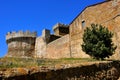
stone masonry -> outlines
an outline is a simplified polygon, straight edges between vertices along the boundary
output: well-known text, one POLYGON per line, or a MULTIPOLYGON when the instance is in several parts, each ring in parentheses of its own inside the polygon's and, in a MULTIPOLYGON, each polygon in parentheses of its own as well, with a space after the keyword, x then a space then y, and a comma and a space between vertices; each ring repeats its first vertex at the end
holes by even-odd
POLYGON ((8 52, 7 56, 19 57, 24 56, 30 57, 45 58, 71 58, 69 57, 78 58, 90 58, 90 56, 89 56, 83 52, 81 47, 82 41, 82 36, 85 28, 90 26, 93 23, 102 25, 108 27, 108 29, 112 31, 114 34, 113 40, 115 44, 117 47, 115 54, 110 58, 115 59, 119 59, 120 57, 120 36, 119 38, 120 32, 120 0, 109 0, 104 2, 88 6, 68 25, 57 23, 53 28, 54 34, 50 34, 50 31, 45 29, 42 33, 42 36, 38 37, 36 37, 36 35, 32 33, 28 34, 17 32, 19 33, 8 33, 6 37, 6 39, 8 46, 8 52))
POLYGON ((104 26, 108 27, 108 29, 112 31, 114 33, 114 37, 113 40, 116 45, 117 45, 117 49, 115 53, 117 53, 111 58, 118 59, 120 58, 120 47, 119 43, 120 39, 119 35, 120 31, 120 0, 110 0, 102 3, 100 3, 86 7, 70 24, 70 41, 71 49, 71 53, 73 56, 74 57, 82 57, 86 55, 82 55, 85 53, 81 50, 82 38, 83 32, 85 28, 90 26, 92 23, 99 24, 100 24, 104 26))
POLYGON ((50 34, 50 31, 45 29, 44 31, 43 29, 42 36, 37 38, 36 40, 35 53, 35 57, 42 58, 57 58, 55 59, 60 58, 69 58, 70 56, 70 52, 69 48, 70 50, 69 39, 69 26, 67 25, 61 24, 60 23, 56 24, 53 28, 54 32, 54 34, 50 34))
POLYGON ((6 41, 8 45, 8 52, 6 56, 9 57, 33 57, 34 53, 35 45, 36 36, 36 32, 31 33, 28 31, 24 32, 20 31, 18 33, 14 32, 10 32, 12 33, 8 32, 8 34, 6 36, 6 41))

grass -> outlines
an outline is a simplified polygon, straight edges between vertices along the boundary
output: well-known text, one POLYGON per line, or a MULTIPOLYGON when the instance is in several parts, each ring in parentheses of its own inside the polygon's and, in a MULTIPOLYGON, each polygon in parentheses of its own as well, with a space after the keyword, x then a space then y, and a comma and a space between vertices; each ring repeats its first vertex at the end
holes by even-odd
POLYGON ((30 66, 28 67, 32 66, 36 66, 37 64, 33 59, 29 58, 8 58, 4 57, 6 58, 0 58, 0 68, 7 68, 20 67, 25 67, 30 66))
POLYGON ((43 66, 51 66, 56 65, 60 64, 58 65, 63 64, 71 64, 80 63, 83 62, 81 63, 88 62, 94 62, 98 60, 87 58, 69 58, 55 59, 43 59, 29 58, 19 58, 7 57, 3 57, 5 58, 0 58, 0 68, 11 68, 24 67, 28 67, 43 66))

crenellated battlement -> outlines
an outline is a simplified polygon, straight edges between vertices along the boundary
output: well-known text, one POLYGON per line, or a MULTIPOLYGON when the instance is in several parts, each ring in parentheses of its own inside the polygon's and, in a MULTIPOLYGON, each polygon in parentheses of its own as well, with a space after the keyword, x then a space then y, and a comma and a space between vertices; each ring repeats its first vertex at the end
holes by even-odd
POLYGON ((54 30, 60 27, 69 27, 69 25, 58 23, 57 24, 53 26, 53 30, 54 30))
POLYGON ((53 27, 54 35, 60 36, 63 36, 69 33, 69 25, 58 23, 53 27))
POLYGON ((8 40, 12 38, 25 37, 36 37, 37 36, 37 32, 32 32, 28 31, 22 32, 24 31, 20 31, 16 32, 15 31, 11 32, 8 32, 6 35, 6 40, 8 40))

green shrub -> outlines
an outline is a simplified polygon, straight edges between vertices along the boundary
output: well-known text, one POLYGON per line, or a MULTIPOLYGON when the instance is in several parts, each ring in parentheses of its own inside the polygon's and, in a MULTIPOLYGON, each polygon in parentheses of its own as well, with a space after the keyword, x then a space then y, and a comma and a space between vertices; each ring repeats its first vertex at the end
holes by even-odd
POLYGON ((113 55, 114 51, 115 53, 116 45, 115 47, 112 41, 113 34, 112 32, 108 30, 108 28, 101 26, 103 25, 91 24, 91 27, 87 27, 84 31, 83 38, 82 50, 87 54, 91 56, 96 59, 103 59, 107 57, 108 59, 109 57, 109 56, 113 55))

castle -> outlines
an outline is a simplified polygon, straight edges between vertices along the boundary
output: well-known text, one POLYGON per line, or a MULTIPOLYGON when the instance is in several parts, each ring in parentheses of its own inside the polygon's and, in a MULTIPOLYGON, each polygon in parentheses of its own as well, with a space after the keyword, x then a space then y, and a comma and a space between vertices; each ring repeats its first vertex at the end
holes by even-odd
POLYGON ((28 57, 47 58, 51 58, 55 59, 62 58, 87 58, 91 57, 83 52, 81 47, 82 41, 82 36, 85 28, 90 26, 92 23, 99 24, 105 26, 114 33, 113 41, 117 47, 117 48, 114 55, 110 57, 113 59, 119 59, 120 57, 120 0, 109 0, 104 2, 88 6, 68 25, 57 23, 53 28, 54 34, 50 34, 50 30, 46 30, 46 29, 42 31, 42 36, 38 37, 35 35, 37 35, 36 32, 31 33, 31 32, 28 31, 24 32, 16 32, 8 33, 6 36, 6 41, 8 45, 8 52, 6 56, 11 57, 28 57))

